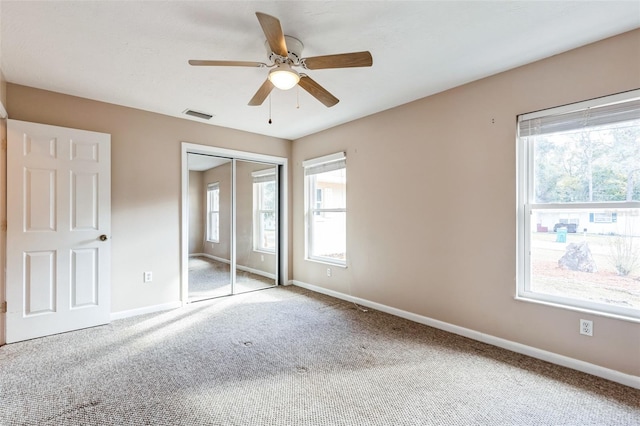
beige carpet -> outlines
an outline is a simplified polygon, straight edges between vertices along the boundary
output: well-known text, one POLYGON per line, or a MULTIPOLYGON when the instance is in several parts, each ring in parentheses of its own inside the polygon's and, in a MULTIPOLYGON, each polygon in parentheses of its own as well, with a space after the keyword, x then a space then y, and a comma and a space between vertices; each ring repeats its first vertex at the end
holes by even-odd
POLYGON ((640 391, 375 311, 361 312, 352 304, 296 288, 276 288, 202 302, 177 310, 116 321, 109 325, 0 347, 0 425, 636 425, 640 424, 640 391))
MULTIPOLYGON (((232 293, 230 268, 229 264, 201 256, 189 257, 188 266, 188 293, 190 301, 194 301, 229 295, 232 293)), ((275 286, 275 280, 267 278, 263 276, 238 269, 236 271, 236 280, 234 291, 237 294, 275 286)))

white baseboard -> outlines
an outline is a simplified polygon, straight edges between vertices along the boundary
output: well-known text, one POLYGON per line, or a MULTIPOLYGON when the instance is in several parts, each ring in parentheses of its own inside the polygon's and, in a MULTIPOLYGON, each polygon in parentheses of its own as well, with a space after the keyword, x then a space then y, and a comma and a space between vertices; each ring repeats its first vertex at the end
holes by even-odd
MULTIPOLYGON (((265 277, 271 279, 275 279, 275 274, 270 273, 262 271, 245 266, 241 265, 236 265, 237 269, 242 271, 247 272, 265 277)), ((220 258, 219 257, 204 253, 195 253, 188 256, 193 257, 204 257, 212 259, 223 263, 230 264, 230 261, 226 259, 220 258)))
POLYGON ((640 390, 640 377, 631 375, 572 358, 518 343, 441 321, 388 306, 324 288, 292 279, 292 284, 309 290, 352 302, 367 307, 416 322, 508 350, 593 375, 640 390))
POLYGON ((163 304, 144 307, 130 310, 122 311, 111 313, 110 318, 111 321, 127 318, 140 315, 158 312, 168 310, 174 309, 182 307, 182 302, 178 301, 163 304))
POLYGON ((240 265, 237 265, 237 269, 257 275, 258 275, 271 279, 275 280, 275 274, 270 273, 258 270, 248 267, 240 265))
POLYGON ((190 256, 188 257, 204 257, 221 262, 226 264, 230 264, 230 260, 218 257, 210 254, 204 253, 193 253, 188 255, 190 256))

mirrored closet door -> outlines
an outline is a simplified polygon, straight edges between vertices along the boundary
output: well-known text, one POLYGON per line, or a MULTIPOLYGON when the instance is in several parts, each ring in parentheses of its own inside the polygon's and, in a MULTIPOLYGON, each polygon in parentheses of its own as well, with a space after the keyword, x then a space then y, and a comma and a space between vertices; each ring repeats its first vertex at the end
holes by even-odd
POLYGON ((271 287, 278 284, 278 165, 200 154, 188 153, 189 179, 189 220, 188 301, 191 302, 271 287))

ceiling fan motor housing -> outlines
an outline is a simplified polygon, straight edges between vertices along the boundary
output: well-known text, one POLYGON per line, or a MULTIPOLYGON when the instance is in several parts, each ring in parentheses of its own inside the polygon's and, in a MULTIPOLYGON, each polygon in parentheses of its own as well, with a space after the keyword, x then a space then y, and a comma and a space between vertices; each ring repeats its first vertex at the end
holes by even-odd
MULTIPOLYGON (((303 43, 299 40, 293 37, 285 35, 284 37, 288 53, 288 58, 292 63, 298 65, 302 56, 302 51, 304 47, 303 43)), ((268 57, 271 62, 276 63, 276 59, 280 57, 271 51, 268 41, 265 41, 264 45, 267 51, 268 57)))

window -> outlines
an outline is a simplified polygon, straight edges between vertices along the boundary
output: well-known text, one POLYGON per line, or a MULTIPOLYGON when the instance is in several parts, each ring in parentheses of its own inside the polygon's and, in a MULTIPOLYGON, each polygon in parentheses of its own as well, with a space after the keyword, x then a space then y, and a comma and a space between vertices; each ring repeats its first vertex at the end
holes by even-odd
POLYGON ((640 319, 640 90, 518 116, 518 298, 532 300, 626 318, 640 319))
POLYGON ((303 164, 305 175, 306 233, 306 259, 316 260, 339 265, 346 265, 346 160, 344 152, 306 161, 303 164))
POLYGON ((254 208, 254 250, 275 253, 276 241, 276 204, 277 200, 275 167, 269 169, 258 171, 252 173, 253 181, 254 208))
POLYGON ((208 242, 219 242, 219 214, 220 206, 219 199, 220 197, 219 182, 207 184, 207 231, 206 233, 208 242))

